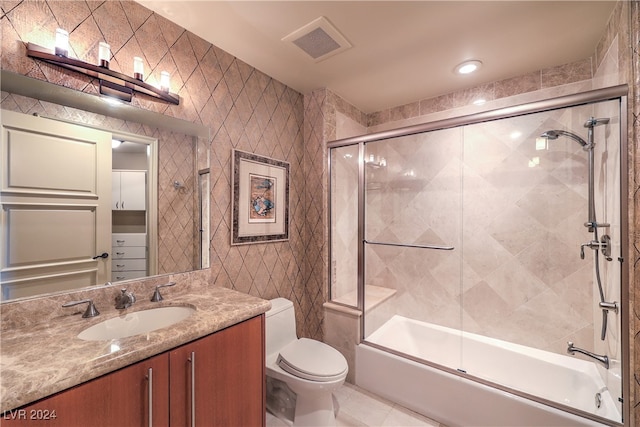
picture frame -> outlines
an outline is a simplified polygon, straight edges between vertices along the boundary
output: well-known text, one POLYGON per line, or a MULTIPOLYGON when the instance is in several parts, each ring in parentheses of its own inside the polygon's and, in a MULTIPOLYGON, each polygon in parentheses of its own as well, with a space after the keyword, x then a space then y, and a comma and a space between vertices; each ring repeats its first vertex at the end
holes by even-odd
POLYGON ((232 183, 232 218, 231 245, 237 245, 285 241, 289 239, 289 187, 290 165, 286 162, 234 149, 232 153, 232 171, 231 175, 232 183))

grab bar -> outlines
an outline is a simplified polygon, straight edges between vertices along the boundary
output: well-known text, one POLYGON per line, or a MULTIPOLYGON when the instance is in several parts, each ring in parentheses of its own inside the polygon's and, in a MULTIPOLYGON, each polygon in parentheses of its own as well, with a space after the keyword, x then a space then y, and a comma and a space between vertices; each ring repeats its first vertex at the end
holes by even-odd
POLYGON ((391 246, 400 247, 415 248, 422 249, 445 250, 454 250, 454 246, 430 245, 421 245, 405 244, 395 243, 383 242, 369 241, 365 239, 363 242, 367 244, 378 245, 391 246))

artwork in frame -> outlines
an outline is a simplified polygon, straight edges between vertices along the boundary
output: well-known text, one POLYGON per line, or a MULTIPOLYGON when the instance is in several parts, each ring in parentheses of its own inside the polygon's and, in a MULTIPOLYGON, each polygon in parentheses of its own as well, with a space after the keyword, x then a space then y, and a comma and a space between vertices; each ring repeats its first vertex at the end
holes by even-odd
POLYGON ((232 158, 232 220, 231 245, 272 242, 289 240, 289 163, 233 149, 232 158))

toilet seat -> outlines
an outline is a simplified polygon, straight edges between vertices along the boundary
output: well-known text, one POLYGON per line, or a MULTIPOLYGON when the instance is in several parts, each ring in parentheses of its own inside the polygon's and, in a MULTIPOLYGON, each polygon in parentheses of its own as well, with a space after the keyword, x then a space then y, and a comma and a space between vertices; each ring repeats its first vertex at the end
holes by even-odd
POLYGON ((282 369, 292 375, 309 380, 323 382, 333 381, 339 379, 346 374, 348 367, 346 360, 342 354, 333 348, 319 341, 303 338, 289 344, 280 350, 276 363, 282 369))

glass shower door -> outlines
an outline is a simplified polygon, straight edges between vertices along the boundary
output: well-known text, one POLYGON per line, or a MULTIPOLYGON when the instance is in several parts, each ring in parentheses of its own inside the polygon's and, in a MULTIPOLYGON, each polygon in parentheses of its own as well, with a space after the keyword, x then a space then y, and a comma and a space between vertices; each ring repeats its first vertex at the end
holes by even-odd
POLYGON ((541 400, 569 406, 573 409, 620 422, 622 390, 620 360, 620 313, 602 309, 600 303, 619 303, 621 298, 620 247, 620 135, 619 104, 617 100, 549 111, 464 126, 462 229, 464 290, 462 300, 464 338, 461 368, 468 374, 497 386, 520 391, 541 400), (597 235, 584 225, 589 221, 589 129, 583 125, 592 117, 608 117, 609 123, 593 127, 593 174, 597 235), (610 237, 609 256, 605 256, 599 241, 605 235, 610 237), (562 131, 556 140, 540 136, 553 130, 562 131), (595 356, 586 356, 579 351, 569 354, 570 344, 595 356), (607 319, 607 331, 601 338, 603 318, 607 319))
POLYGON ((365 307, 364 336, 368 341, 379 342, 389 340, 384 346, 404 354, 455 370, 460 366, 460 343, 458 338, 462 325, 460 298, 462 292, 461 211, 461 172, 462 134, 461 129, 448 129, 382 140, 364 144, 364 259, 365 307), (439 350, 429 355, 417 354, 422 345, 411 336, 414 321, 419 321, 436 327, 432 331, 439 350), (400 323, 406 327, 396 328, 400 323))

